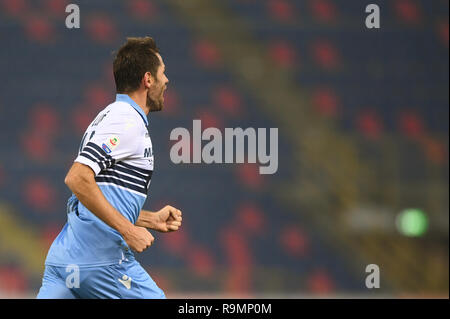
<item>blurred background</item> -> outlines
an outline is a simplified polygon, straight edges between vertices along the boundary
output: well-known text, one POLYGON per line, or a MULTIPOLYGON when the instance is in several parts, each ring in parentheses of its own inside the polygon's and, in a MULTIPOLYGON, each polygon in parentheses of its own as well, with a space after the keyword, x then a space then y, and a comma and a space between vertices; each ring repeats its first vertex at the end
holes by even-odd
POLYGON ((169 203, 183 210, 183 230, 166 234, 154 233, 155 245, 136 257, 169 298, 209 297, 338 297, 449 297, 449 171, 448 160, 449 138, 449 2, 445 0, 296 0, 132 0, 128 1, 0 0, 0 69, 3 80, 0 93, 0 298, 34 298, 40 286, 47 249, 66 221, 66 202, 70 193, 63 180, 76 155, 83 132, 96 114, 116 98, 112 70, 113 53, 130 36, 154 36, 165 62, 169 81, 164 111, 149 115, 149 126, 155 154, 155 169, 145 209, 157 210, 169 203), (279 128, 279 169, 275 175, 259 175, 259 164, 173 164, 169 158, 171 129, 182 126, 192 131, 192 119, 202 119, 202 127, 279 128), (371 3, 380 5, 381 29, 366 29, 366 6, 371 3), (81 28, 66 29, 66 7, 71 2, 80 6, 81 28), (369 263, 380 267, 380 289, 367 289, 365 283, 369 263))

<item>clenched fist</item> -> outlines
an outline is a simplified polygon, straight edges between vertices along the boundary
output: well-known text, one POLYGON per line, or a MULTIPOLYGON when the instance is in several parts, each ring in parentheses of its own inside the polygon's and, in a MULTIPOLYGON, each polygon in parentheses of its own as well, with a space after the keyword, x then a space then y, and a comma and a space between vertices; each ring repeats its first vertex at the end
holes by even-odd
POLYGON ((178 230, 181 226, 182 220, 182 212, 179 210, 169 205, 168 205, 155 213, 155 222, 153 226, 153 230, 154 229, 161 232, 167 232, 174 231, 178 230))
POLYGON ((133 225, 127 231, 122 234, 125 241, 132 250, 141 253, 153 244, 154 238, 150 232, 146 228, 133 225))
POLYGON ((156 212, 141 210, 140 214, 136 223, 137 226, 139 226, 155 230, 161 232, 168 232, 177 231, 181 227, 182 221, 182 214, 181 210, 169 205, 168 205, 156 212))

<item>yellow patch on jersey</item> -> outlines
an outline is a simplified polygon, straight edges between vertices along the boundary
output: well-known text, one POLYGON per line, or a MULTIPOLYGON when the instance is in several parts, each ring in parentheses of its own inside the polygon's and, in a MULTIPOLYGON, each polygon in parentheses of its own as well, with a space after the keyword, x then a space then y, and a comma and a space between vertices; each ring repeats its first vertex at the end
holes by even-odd
POLYGON ((127 130, 134 126, 135 126, 135 122, 130 120, 127 120, 125 126, 125 130, 127 130))

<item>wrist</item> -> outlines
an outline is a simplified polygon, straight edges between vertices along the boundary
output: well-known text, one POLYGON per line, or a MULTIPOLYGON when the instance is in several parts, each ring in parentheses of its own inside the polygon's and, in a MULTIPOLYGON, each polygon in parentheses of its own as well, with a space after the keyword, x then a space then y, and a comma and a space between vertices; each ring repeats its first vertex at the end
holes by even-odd
POLYGON ((127 220, 126 221, 120 224, 116 229, 123 237, 128 237, 129 234, 132 233, 133 229, 133 224, 127 220))
POLYGON ((148 211, 142 210, 136 223, 136 225, 152 229, 155 225, 156 224, 155 222, 156 214, 150 211, 148 211))

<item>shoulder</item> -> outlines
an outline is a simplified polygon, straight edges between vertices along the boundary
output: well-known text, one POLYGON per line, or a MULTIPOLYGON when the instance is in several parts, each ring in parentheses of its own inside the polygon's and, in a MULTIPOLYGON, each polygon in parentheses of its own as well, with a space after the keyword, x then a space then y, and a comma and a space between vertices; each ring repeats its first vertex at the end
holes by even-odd
POLYGON ((116 101, 106 107, 104 111, 108 113, 107 119, 104 123, 109 126, 111 125, 115 127, 121 131, 127 132, 134 133, 141 131, 144 127, 142 119, 136 110, 132 106, 127 103, 119 101, 116 101))
POLYGON ((131 118, 135 120, 140 118, 140 116, 134 108, 129 104, 125 102, 119 101, 115 101, 106 107, 105 110, 108 110, 112 117, 119 118, 131 118))

